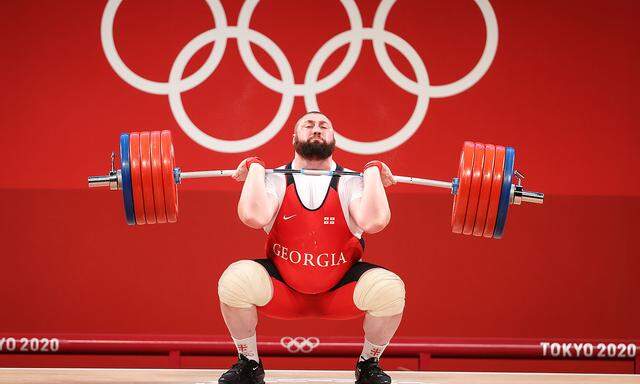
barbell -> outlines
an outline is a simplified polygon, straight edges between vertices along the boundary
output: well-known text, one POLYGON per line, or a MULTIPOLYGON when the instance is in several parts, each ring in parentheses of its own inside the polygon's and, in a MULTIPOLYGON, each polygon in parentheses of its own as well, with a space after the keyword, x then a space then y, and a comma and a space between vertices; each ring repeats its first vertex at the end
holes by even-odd
MULTIPOLYGON (((524 202, 542 204, 544 199, 543 193, 524 190, 522 185, 523 175, 515 169, 515 150, 511 147, 465 141, 461 153, 457 176, 453 178, 451 182, 403 176, 393 176, 396 182, 449 189, 454 196, 451 220, 452 231, 456 233, 502 239, 510 204, 520 205, 524 202)), ((130 225, 136 225, 176 222, 178 217, 178 185, 185 179, 212 177, 229 177, 236 170, 217 170, 185 172, 175 166, 175 157, 170 130, 145 132, 121 133, 119 147, 120 169, 115 169, 115 153, 111 154, 111 170, 107 176, 89 176, 88 187, 108 187, 112 190, 122 190, 126 222, 130 225)), ((362 173, 351 171, 335 171, 304 169, 267 169, 266 173, 299 174, 319 176, 349 175, 362 177, 362 173)))

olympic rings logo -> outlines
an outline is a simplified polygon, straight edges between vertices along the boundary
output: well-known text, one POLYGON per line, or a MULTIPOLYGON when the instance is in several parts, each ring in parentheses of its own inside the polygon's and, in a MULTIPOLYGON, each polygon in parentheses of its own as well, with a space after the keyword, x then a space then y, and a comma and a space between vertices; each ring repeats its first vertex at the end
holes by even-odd
POLYGON ((309 353, 313 351, 316 347, 320 345, 320 340, 316 337, 311 337, 307 338, 303 337, 294 337, 296 338, 288 337, 284 337, 280 339, 280 344, 291 353, 299 353, 297 352, 305 353, 309 353))
POLYGON ((483 53, 473 69, 463 77, 451 83, 440 85, 430 84, 425 64, 412 46, 401 37, 385 30, 386 20, 396 0, 382 0, 376 10, 372 27, 364 27, 359 9, 354 0, 340 0, 349 18, 350 28, 327 41, 314 55, 306 71, 304 83, 296 84, 291 66, 283 51, 267 36, 250 28, 251 17, 259 0, 246 0, 241 7, 237 26, 228 26, 225 11, 219 0, 205 0, 213 15, 215 27, 194 37, 180 52, 173 63, 167 82, 157 82, 141 77, 126 66, 116 50, 113 35, 113 24, 121 0, 108 0, 101 21, 101 41, 107 59, 114 70, 126 83, 144 92, 159 95, 167 95, 172 113, 181 129, 194 141, 210 150, 228 153, 246 152, 267 143, 279 132, 289 118, 295 97, 303 97, 306 110, 319 110, 317 95, 338 85, 350 72, 359 57, 363 41, 372 40, 376 59, 385 74, 400 88, 416 96, 416 103, 413 113, 401 128, 385 139, 367 142, 354 140, 335 132, 336 145, 343 150, 358 154, 373 154, 385 152, 397 147, 406 141, 418 130, 426 115, 430 98, 449 97, 465 91, 478 82, 488 70, 496 53, 498 41, 498 28, 495 14, 488 0, 474 0, 481 12, 486 26, 486 41, 483 53), (278 110, 270 123, 254 136, 236 140, 223 140, 206 134, 193 123, 184 108, 180 94, 199 85, 213 73, 222 59, 228 38, 237 38, 240 56, 246 67, 257 80, 266 87, 282 95, 278 110), (416 78, 416 82, 402 74, 393 64, 386 49, 386 43, 400 52, 409 61, 416 78), (202 66, 190 76, 183 78, 185 67, 198 50, 214 42, 211 53, 202 66), (338 49, 348 43, 348 49, 345 58, 336 69, 324 78, 319 78, 320 70, 327 59, 338 49), (276 64, 280 78, 274 77, 261 67, 253 53, 250 43, 254 43, 263 49, 276 64))

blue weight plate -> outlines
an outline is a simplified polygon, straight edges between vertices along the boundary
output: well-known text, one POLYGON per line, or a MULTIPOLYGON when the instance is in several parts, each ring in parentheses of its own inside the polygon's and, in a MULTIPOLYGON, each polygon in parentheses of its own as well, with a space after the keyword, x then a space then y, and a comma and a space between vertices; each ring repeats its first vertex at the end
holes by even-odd
POLYGON ((126 222, 130 225, 135 225, 135 216, 133 200, 130 164, 130 145, 129 134, 125 133, 120 135, 120 148, 121 170, 122 188, 126 222))
POLYGON ((506 149, 504 170, 503 179, 496 223, 494 230, 493 237, 497 239, 502 238, 507 217, 508 210, 510 203, 510 196, 512 181, 512 176, 514 171, 515 153, 515 149, 511 147, 507 147, 506 149))

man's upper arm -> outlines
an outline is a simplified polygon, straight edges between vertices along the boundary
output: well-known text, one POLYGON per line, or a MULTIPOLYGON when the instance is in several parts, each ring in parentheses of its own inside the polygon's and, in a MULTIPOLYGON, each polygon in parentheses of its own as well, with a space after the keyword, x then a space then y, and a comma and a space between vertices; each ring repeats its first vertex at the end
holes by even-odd
POLYGON ((265 186, 267 197, 267 211, 269 214, 269 219, 267 223, 270 223, 273 219, 277 212, 279 207, 279 203, 278 194, 276 188, 275 182, 272 175, 265 175, 265 186))
POLYGON ((363 228, 361 206, 361 201, 364 185, 362 177, 353 177, 352 179, 348 180, 347 184, 349 203, 348 202, 349 213, 351 217, 358 227, 363 228))
POLYGON ((268 194, 267 193, 268 199, 268 207, 269 219, 267 222, 267 224, 271 222, 276 214, 278 209, 278 200, 276 195, 268 194))
POLYGON ((349 203, 349 212, 351 217, 355 223, 358 227, 362 228, 364 227, 362 221, 362 216, 360 208, 361 198, 356 198, 349 203))

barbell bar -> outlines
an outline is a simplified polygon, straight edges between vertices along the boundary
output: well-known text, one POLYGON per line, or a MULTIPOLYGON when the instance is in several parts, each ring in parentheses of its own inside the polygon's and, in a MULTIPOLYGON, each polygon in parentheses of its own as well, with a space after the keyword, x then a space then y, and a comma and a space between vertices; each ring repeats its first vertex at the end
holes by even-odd
MULTIPOLYGON (((466 141, 461 152, 458 174, 451 182, 406 176, 394 176, 395 182, 448 189, 454 196, 452 215, 452 232, 498 239, 503 236, 509 206, 525 203, 543 204, 544 193, 523 190, 522 181, 525 177, 514 168, 516 151, 510 147, 466 141)), ((130 225, 150 223, 177 222, 178 202, 177 185, 187 179, 225 177, 230 177, 236 170, 183 171, 175 165, 175 157, 170 131, 160 131, 124 133, 120 135, 120 169, 115 169, 115 153, 111 154, 111 168, 108 175, 88 177, 89 188, 102 187, 122 191, 126 222, 130 225)), ((265 169, 266 174, 298 174, 314 176, 363 176, 362 172, 303 169, 278 169, 265 169)))

